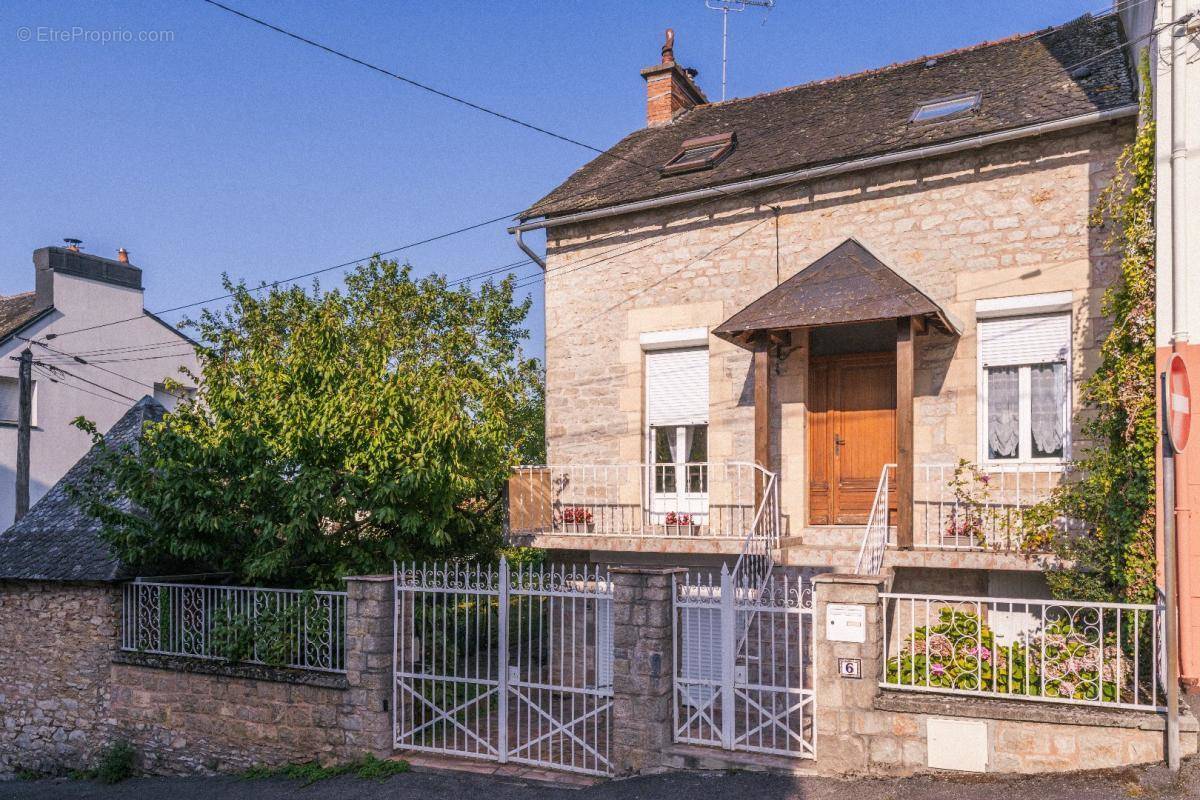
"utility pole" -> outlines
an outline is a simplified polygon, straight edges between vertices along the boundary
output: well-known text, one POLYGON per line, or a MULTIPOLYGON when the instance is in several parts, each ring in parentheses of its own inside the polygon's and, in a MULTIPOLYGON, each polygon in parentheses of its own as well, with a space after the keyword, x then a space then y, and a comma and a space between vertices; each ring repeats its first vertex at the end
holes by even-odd
POLYGON ((31 349, 27 347, 19 356, 19 386, 15 512, 14 522, 18 521, 28 512, 30 495, 29 491, 30 471, 30 441, 32 418, 32 369, 33 355, 31 349))
POLYGON ((751 6, 765 8, 768 12, 774 5, 776 0, 706 0, 706 7, 712 10, 722 11, 722 60, 721 101, 726 100, 727 84, 728 21, 730 12, 740 12, 751 6))

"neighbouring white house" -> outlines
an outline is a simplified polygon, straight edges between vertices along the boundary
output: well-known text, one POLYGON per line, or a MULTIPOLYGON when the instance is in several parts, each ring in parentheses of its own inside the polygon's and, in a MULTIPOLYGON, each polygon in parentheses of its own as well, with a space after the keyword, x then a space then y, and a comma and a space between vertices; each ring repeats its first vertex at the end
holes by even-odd
POLYGON ((101 432, 107 430, 139 399, 149 394, 169 409, 195 389, 193 375, 200 373, 191 339, 143 307, 142 270, 128 262, 128 252, 121 250, 116 261, 70 247, 45 247, 34 251, 34 291, 0 297, 0 530, 11 524, 15 517, 20 353, 29 348, 33 357, 32 426, 30 448, 29 504, 36 503, 92 446, 89 435, 70 424, 79 416, 93 421, 101 432))

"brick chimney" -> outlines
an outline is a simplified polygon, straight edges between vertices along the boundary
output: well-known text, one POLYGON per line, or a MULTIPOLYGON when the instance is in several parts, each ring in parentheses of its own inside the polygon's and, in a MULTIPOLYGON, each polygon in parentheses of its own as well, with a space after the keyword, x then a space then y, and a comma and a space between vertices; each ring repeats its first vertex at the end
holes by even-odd
POLYGON ((674 31, 667 28, 660 64, 640 70, 647 86, 647 125, 653 127, 668 123, 680 114, 708 101, 695 82, 697 70, 682 68, 676 63, 674 55, 674 31))

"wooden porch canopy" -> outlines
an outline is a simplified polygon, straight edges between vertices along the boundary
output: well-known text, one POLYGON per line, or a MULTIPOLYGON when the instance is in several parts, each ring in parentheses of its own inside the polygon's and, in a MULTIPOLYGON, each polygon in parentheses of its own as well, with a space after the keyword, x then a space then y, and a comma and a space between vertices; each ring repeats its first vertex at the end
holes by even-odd
POLYGON ((854 239, 849 239, 732 316, 712 331, 715 335, 754 352, 755 458, 765 468, 774 470, 770 455, 769 407, 772 382, 771 347, 774 336, 790 330, 832 325, 896 320, 896 456, 897 542, 901 548, 913 547, 913 442, 914 336, 933 326, 953 335, 961 335, 961 326, 927 294, 889 268, 854 239))
POLYGON ((961 328, 948 313, 925 293, 906 280, 851 238, 751 303, 713 330, 714 335, 749 349, 754 349, 754 341, 763 334, 791 329, 905 318, 925 320, 951 334, 961 334, 961 328))

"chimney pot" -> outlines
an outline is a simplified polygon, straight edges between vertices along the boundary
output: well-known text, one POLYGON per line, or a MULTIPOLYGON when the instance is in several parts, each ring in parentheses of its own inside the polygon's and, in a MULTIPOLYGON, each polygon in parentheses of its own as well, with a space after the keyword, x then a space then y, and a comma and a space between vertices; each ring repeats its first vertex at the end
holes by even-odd
POLYGON ((122 263, 129 263, 129 255, 128 250, 122 247, 118 251, 118 261, 122 263))
POLYGON ((81 249, 82 240, 75 238, 64 238, 64 241, 67 245, 67 249, 74 252, 79 252, 81 249))
POLYGON ((665 32, 665 40, 661 50, 661 62, 640 71, 647 84, 647 125, 652 126, 662 125, 670 122, 681 113, 708 102, 706 98, 695 82, 696 70, 682 67, 676 62, 674 52, 675 32, 669 27, 665 32))

